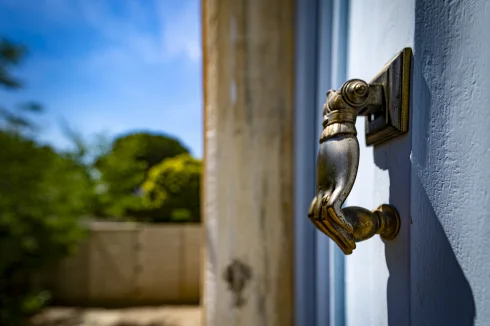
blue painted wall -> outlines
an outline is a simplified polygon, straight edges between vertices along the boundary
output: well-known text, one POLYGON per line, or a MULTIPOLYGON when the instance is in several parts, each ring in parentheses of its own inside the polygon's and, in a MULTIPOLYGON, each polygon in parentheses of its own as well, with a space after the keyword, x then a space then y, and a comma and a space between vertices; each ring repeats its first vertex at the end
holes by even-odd
MULTIPOLYGON (((395 243, 383 243, 377 238, 360 245, 358 250, 346 263, 346 325, 411 325, 415 326, 436 325, 490 325, 490 32, 490 1, 480 0, 453 1, 445 0, 375 0, 368 2, 353 0, 350 7, 350 23, 347 77, 371 78, 396 52, 409 45, 414 51, 410 131, 408 135, 376 148, 363 149, 357 184, 348 199, 349 203, 373 208, 382 201, 394 202, 403 213, 404 229, 395 243)), ((321 29, 318 11, 322 0, 302 0, 298 2, 297 42, 296 193, 296 322, 298 326, 315 325, 329 318, 320 303, 335 307, 325 293, 336 293, 331 284, 319 282, 319 270, 331 275, 333 268, 327 266, 325 260, 332 262, 332 253, 324 250, 304 216, 313 192, 317 118, 321 61, 318 55, 321 45, 318 41, 321 29)), ((358 133, 363 134, 361 125, 358 133)))
POLYGON ((415 8, 415 22, 413 86, 411 212, 413 223, 411 227, 411 301, 412 325, 490 325, 490 135, 490 2, 485 0, 471 1, 425 1, 417 0, 415 8))

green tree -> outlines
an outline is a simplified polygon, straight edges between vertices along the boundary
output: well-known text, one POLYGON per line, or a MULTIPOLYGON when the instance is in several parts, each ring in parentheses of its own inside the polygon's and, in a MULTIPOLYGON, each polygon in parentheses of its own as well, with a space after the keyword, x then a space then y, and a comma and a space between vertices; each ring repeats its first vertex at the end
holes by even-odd
POLYGON ((45 291, 35 288, 32 282, 34 276, 44 269, 75 250, 76 246, 83 235, 83 231, 78 224, 79 218, 88 211, 87 204, 91 196, 90 181, 87 177, 84 167, 80 165, 68 155, 60 155, 48 146, 41 146, 19 134, 7 131, 0 131, 0 147, 2 151, 0 163, 0 325, 20 325, 22 318, 37 311, 46 301, 45 291))
POLYGON ((45 268, 73 251, 84 233, 78 224, 79 217, 86 209, 85 195, 87 195, 83 170, 69 158, 59 155, 49 147, 40 146, 18 134, 2 131, 0 135, 0 148, 2 148, 2 156, 0 162, 0 319, 0 325, 18 325, 21 318, 36 311, 45 303, 44 291, 34 288, 32 282, 34 276, 45 268))
POLYGON ((145 181, 148 172, 152 167, 166 159, 185 153, 188 153, 188 149, 183 146, 177 139, 161 134, 139 132, 135 132, 120 137, 114 140, 111 148, 108 152, 97 159, 95 165, 100 174, 100 186, 101 190, 99 198, 100 202, 100 207, 104 207, 104 215, 111 217, 133 217, 141 219, 148 215, 148 211, 143 206, 140 194, 141 184, 145 181))
MULTIPOLYGON (((86 198, 90 196, 90 182, 84 166, 68 153, 60 154, 48 146, 39 145, 33 140, 31 132, 35 130, 32 116, 32 112, 40 112, 42 108, 36 104, 28 104, 9 110, 3 107, 0 111, 0 281, 0 325, 23 325, 28 315, 35 312, 45 303, 48 298, 42 288, 36 288, 33 282, 34 277, 46 267, 73 251, 83 235, 83 231, 78 224, 79 217, 88 211, 86 198)), ((0 86, 9 89, 22 87, 21 83, 8 72, 11 67, 20 63, 25 53, 25 48, 0 38, 0 86)))
POLYGON ((150 169, 147 180, 143 183, 143 203, 152 211, 152 221, 181 221, 200 222, 200 189, 202 170, 202 163, 188 154, 183 154, 176 157, 163 160, 160 164, 156 165, 150 169))

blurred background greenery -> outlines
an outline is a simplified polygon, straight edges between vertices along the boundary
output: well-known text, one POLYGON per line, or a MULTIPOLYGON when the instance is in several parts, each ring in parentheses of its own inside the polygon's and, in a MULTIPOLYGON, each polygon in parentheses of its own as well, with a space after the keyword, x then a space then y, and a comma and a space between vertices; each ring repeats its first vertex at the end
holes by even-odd
MULTIPOLYGON (((95 135, 95 141, 88 141, 65 125, 65 133, 74 145, 72 150, 61 151, 37 141, 36 136, 42 126, 38 125, 37 119, 45 110, 41 104, 28 101, 12 108, 0 106, 0 325, 21 325, 49 301, 49 293, 36 285, 35 279, 38 272, 74 252, 84 233, 82 221, 96 219, 153 223, 172 222, 200 222, 200 182, 202 170, 202 162, 192 157, 186 147, 177 139, 169 135, 134 131, 120 136, 111 141, 95 135)), ((0 37, 0 86, 11 91, 21 91, 24 84, 10 72, 22 63, 28 52, 24 46, 0 37)))

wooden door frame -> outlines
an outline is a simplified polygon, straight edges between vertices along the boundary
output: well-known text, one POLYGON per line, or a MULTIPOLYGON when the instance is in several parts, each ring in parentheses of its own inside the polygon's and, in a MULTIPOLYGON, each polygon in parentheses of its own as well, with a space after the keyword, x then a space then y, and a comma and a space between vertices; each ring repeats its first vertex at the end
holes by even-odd
POLYGON ((204 131, 205 149, 204 153, 203 212, 205 246, 203 260, 203 288, 204 324, 208 326, 235 325, 294 325, 293 289, 293 231, 294 197, 293 193, 294 131, 294 34, 295 0, 248 1, 244 0, 205 0, 202 4, 203 19, 204 103, 204 131))

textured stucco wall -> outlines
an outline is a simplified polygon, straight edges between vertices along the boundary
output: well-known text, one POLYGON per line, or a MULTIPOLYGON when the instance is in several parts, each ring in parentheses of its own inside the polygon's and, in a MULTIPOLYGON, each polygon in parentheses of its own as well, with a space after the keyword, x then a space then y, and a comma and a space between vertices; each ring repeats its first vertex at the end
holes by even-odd
MULTIPOLYGON (((374 149, 361 148, 361 164, 357 183, 348 203, 370 207, 388 199, 400 209, 405 218, 412 218, 398 239, 410 247, 409 253, 397 243, 384 246, 378 238, 360 244, 356 254, 346 259, 346 312, 348 325, 490 325, 490 237, 490 203, 489 192, 490 138, 487 131, 490 120, 490 2, 482 0, 474 1, 406 1, 380 0, 367 2, 353 0, 351 6, 349 56, 349 77, 370 78, 393 53, 408 45, 414 48, 414 56, 411 105, 412 111, 409 138, 401 138, 374 149), (404 298, 407 291, 409 285, 409 300, 404 298), (404 255, 410 257, 408 266, 404 255)), ((363 134, 362 124, 358 126, 359 134, 363 134)))
POLYGON ((411 229, 411 293, 412 325, 472 325, 475 317, 475 325, 490 325, 490 171, 490 138, 488 133, 490 122, 490 2, 485 0, 471 1, 438 1, 416 1, 415 37, 414 44, 415 56, 413 100, 411 209, 413 222, 411 229))

